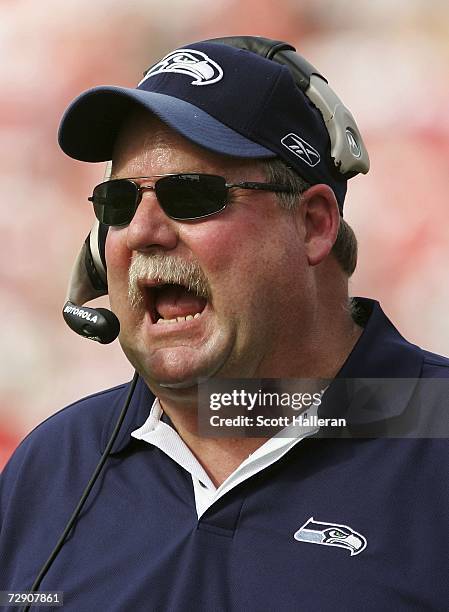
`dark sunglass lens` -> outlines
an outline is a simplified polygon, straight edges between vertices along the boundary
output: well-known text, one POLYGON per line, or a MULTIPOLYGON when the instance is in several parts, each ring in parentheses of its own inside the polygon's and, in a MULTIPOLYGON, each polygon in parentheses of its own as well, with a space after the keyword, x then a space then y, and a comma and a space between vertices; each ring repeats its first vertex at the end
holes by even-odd
POLYGON ((136 209, 138 194, 138 189, 135 184, 127 180, 112 180, 96 186, 93 192, 92 200, 96 217, 102 224, 113 226, 126 225, 131 221, 136 209))
POLYGON ((155 187, 157 198, 165 213, 172 218, 181 220, 198 218, 218 212, 224 208, 226 201, 226 183, 223 177, 211 175, 191 174, 179 174, 179 175, 163 177, 156 182, 155 187))

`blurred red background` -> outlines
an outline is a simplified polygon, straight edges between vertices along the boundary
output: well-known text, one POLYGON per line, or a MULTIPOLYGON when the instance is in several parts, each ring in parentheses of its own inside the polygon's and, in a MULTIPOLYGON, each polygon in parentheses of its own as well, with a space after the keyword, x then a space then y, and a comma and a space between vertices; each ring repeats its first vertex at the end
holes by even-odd
POLYGON ((86 199, 93 185, 102 177, 103 165, 85 164, 68 159, 57 147, 56 134, 61 115, 69 102, 84 89, 101 84, 134 85, 148 66, 176 47, 199 39, 235 34, 261 35, 286 40, 322 71, 356 117, 370 153, 372 168, 368 176, 351 181, 344 214, 359 236, 360 261, 351 285, 351 294, 378 298, 401 332, 412 341, 436 352, 449 354, 449 322, 446 313, 449 297, 446 273, 449 251, 448 194, 449 158, 449 42, 448 31, 449 5, 441 0, 414 0, 379 1, 319 0, 244 0, 217 0, 212 4, 197 0, 136 0, 124 3, 117 0, 44 0, 38 3, 28 0, 0 1, 1 93, 0 104, 0 174, 3 213, 0 218, 2 267, 1 298, 3 366, 0 375, 0 468, 23 436, 47 416, 80 397, 131 378, 131 368, 116 344, 106 347, 79 338, 65 326, 60 314, 71 266, 93 219, 86 199))

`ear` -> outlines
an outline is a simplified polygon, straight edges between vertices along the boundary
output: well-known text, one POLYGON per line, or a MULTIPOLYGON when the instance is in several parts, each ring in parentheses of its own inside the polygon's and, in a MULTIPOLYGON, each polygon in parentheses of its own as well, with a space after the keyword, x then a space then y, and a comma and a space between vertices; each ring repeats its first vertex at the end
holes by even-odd
POLYGON ((299 208, 302 212, 302 219, 305 231, 304 243, 308 260, 310 265, 314 266, 322 262, 329 254, 335 242, 339 227, 340 219, 340 215, 335 195, 333 191, 328 185, 322 184, 316 184, 302 194, 302 202, 299 208))

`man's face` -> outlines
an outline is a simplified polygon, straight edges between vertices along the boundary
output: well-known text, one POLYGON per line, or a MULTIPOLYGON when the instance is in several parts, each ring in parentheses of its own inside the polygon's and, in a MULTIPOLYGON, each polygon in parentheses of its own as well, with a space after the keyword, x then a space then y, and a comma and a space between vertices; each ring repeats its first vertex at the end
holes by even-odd
MULTIPOLYGON (((121 228, 110 228, 106 243, 109 294, 112 308, 121 322, 120 341, 125 354, 155 392, 161 391, 160 385, 178 388, 193 387, 198 377, 274 377, 286 372, 301 339, 301 315, 306 313, 309 278, 303 244, 303 227, 296 216, 281 208, 274 193, 232 189, 228 206, 220 213, 202 220, 181 222, 168 218, 160 207, 153 191, 146 191, 129 226, 121 228), (181 286, 162 284, 157 276, 139 279, 134 285, 134 302, 132 307, 128 293, 130 263, 135 256, 168 258, 177 263, 193 263, 200 271, 209 291, 209 299, 200 298, 185 289, 186 281, 181 268, 181 286), (176 322, 157 322, 160 318, 167 319, 191 316, 176 322)), ((224 176, 228 182, 251 181, 267 182, 260 163, 211 153, 191 143, 148 115, 138 114, 126 123, 116 144, 113 169, 113 178, 142 177, 170 173, 199 172, 224 176)), ((143 184, 152 184, 149 180, 137 180, 143 184)))

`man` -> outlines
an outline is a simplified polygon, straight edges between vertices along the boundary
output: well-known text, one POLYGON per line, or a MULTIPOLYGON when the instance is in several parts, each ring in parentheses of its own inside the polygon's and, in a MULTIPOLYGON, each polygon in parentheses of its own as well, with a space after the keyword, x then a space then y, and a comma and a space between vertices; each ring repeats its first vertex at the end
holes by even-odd
MULTIPOLYGON (((445 440, 371 438, 366 432, 405 432, 396 428, 400 416, 412 414, 414 428, 422 399, 415 380, 449 377, 449 361, 406 343, 373 301, 348 299, 348 279, 355 266, 355 238, 341 216, 347 180, 354 172, 337 169, 321 111, 296 86, 288 68, 259 55, 218 42, 202 42, 172 53, 150 70, 137 89, 101 88, 84 93, 70 106, 61 124, 60 144, 70 156, 88 161, 113 160, 111 178, 95 188, 91 199, 98 219, 108 229, 104 247, 110 303, 121 324, 120 343, 140 376, 129 409, 104 468, 61 549, 40 582, 40 591, 63 591, 67 610, 400 610, 447 609, 447 545, 444 533, 449 505, 447 481, 447 444, 445 440), (289 436, 203 437, 198 430, 198 391, 211 380, 234 379, 333 379, 316 414, 348 416, 349 431, 366 435, 342 440, 337 432, 309 425, 289 436), (351 391, 337 382, 360 378, 413 380, 381 402, 352 401, 351 391)), ((2 590, 27 591, 50 554, 110 438, 129 386, 123 385, 78 402, 47 420, 22 443, 4 473, 1 503, 2 590)), ((357 158, 363 156, 363 145, 351 127, 348 143, 357 158)))

